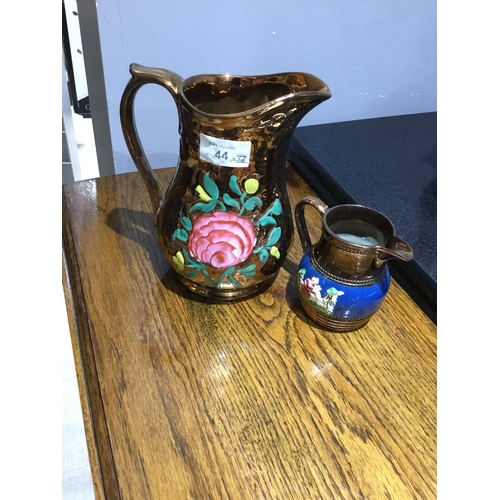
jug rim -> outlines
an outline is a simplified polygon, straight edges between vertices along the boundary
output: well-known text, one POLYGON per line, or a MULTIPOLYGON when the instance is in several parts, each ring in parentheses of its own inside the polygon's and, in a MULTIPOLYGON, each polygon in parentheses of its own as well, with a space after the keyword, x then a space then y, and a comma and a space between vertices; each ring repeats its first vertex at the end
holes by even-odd
POLYGON ((351 245, 357 248, 368 250, 384 248, 391 236, 396 236, 396 230, 394 225, 390 218, 383 213, 371 207, 359 204, 340 204, 328 208, 323 215, 323 229, 329 237, 333 237, 335 241, 344 245, 351 245), (333 221, 328 221, 329 214, 340 211, 346 211, 348 216, 339 219, 340 221, 345 220, 359 220, 373 225, 376 229, 380 230, 384 238, 384 242, 376 245, 365 245, 346 240, 335 233, 330 227, 333 221), (364 214, 369 214, 368 218, 360 216, 361 209, 364 214), (380 222, 378 225, 374 219, 380 222), (381 221, 382 227, 379 226, 381 221))
POLYGON ((310 97, 313 100, 328 100, 331 96, 331 92, 328 86, 322 79, 308 72, 281 72, 279 73, 256 75, 240 75, 227 73, 201 74, 194 75, 183 79, 178 89, 178 93, 181 97, 184 103, 188 105, 190 110, 195 113, 205 117, 218 119, 229 118, 238 118, 255 115, 260 115, 265 110, 266 112, 279 106, 298 95, 304 98, 310 97), (243 80, 254 81, 262 80, 262 83, 280 83, 286 85, 292 90, 292 83, 285 81, 289 78, 295 76, 300 76, 304 78, 309 82, 306 89, 302 90, 298 89, 256 106, 243 111, 232 113, 212 113, 200 110, 187 98, 185 91, 189 87, 202 82, 210 83, 221 83, 235 86, 243 80))

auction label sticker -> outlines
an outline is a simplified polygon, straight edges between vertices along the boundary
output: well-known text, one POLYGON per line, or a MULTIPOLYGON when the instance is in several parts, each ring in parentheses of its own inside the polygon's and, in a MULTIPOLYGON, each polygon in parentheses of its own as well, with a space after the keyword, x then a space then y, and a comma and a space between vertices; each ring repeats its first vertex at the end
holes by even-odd
POLYGON ((245 168, 249 165, 251 146, 251 141, 235 141, 216 138, 211 137, 204 134, 200 134, 200 159, 207 162, 220 166, 245 168))

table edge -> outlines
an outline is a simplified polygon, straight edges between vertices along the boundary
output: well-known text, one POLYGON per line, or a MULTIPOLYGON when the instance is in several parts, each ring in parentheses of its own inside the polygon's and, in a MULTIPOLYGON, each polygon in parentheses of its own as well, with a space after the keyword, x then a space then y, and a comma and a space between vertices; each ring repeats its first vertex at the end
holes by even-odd
POLYGON ((68 320, 76 372, 85 433, 95 496, 96 500, 115 499, 121 499, 108 433, 92 346, 90 327, 87 317, 85 302, 78 269, 78 261, 74 245, 70 219, 65 196, 66 191, 63 186, 62 209, 62 237, 63 271, 62 281, 68 314, 68 320))

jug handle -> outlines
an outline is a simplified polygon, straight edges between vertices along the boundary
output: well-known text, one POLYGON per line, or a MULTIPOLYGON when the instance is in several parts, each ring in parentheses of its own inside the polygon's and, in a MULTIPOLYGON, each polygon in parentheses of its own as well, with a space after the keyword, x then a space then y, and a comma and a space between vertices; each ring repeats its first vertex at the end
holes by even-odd
POLYGON ((380 246, 377 250, 377 254, 375 258, 375 266, 379 267, 387 261, 396 258, 407 262, 413 260, 413 251, 409 244, 400 238, 394 235, 390 237, 384 248, 380 246))
POLYGON ((130 72, 132 76, 124 90, 120 105, 120 117, 124 138, 131 156, 137 169, 141 175, 146 185, 152 204, 154 225, 157 224, 158 213, 162 203, 162 197, 159 184, 155 175, 144 152, 136 127, 133 110, 134 100, 137 92, 144 84, 151 83, 159 84, 168 90, 174 99, 177 107, 179 109, 178 97, 180 84, 182 83, 182 78, 176 73, 166 70, 158 68, 152 68, 133 63, 130 66, 130 72))
POLYGON ((308 196, 298 201, 295 208, 295 220, 299 236, 303 250, 306 251, 312 246, 306 223, 304 209, 306 205, 311 205, 323 216, 329 208, 324 202, 317 198, 312 196, 308 196))

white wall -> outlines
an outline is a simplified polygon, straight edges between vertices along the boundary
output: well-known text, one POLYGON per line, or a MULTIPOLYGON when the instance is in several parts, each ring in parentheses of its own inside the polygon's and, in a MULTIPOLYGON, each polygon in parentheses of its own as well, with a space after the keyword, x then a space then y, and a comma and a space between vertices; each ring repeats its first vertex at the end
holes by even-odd
MULTIPOLYGON (((329 84, 333 97, 312 110, 301 122, 300 126, 421 112, 436 111, 436 0, 317 0, 313 3, 302 0, 176 0, 101 0, 97 6, 98 20, 116 173, 136 170, 123 140, 119 118, 119 106, 121 95, 129 77, 128 67, 132 62, 169 69, 185 77, 201 73, 228 73, 244 75, 264 74, 285 71, 303 71, 315 74, 329 84)), ((143 145, 153 168, 176 165, 178 152, 177 115, 173 100, 166 90, 156 85, 148 85, 140 90, 136 100, 136 120, 143 145)))

